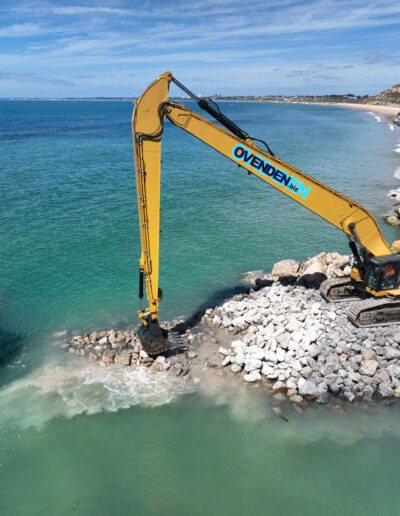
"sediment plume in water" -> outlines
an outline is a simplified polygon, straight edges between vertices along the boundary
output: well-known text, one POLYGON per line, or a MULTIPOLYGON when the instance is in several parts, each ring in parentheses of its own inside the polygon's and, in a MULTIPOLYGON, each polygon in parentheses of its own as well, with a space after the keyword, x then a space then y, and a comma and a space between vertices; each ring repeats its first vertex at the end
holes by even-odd
POLYGON ((190 391, 190 387, 180 378, 175 378, 163 372, 155 372, 150 375, 144 367, 133 370, 117 366, 102 368, 75 357, 66 361, 64 356, 62 361, 53 361, 45 364, 23 378, 14 381, 0 390, 0 421, 15 424, 20 428, 41 427, 56 416, 70 418, 80 414, 96 414, 104 411, 112 412, 138 405, 154 407, 168 403, 190 391))

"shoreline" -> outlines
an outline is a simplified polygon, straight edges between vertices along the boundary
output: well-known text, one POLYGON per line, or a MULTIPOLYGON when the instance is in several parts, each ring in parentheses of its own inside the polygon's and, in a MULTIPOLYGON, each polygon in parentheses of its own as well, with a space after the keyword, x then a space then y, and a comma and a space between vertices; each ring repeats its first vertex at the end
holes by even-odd
POLYGON ((390 106, 370 104, 355 104, 339 103, 334 104, 320 104, 323 105, 334 105, 338 107, 342 107, 376 113, 376 114, 386 116, 391 122, 393 119, 400 111, 400 106, 390 106))

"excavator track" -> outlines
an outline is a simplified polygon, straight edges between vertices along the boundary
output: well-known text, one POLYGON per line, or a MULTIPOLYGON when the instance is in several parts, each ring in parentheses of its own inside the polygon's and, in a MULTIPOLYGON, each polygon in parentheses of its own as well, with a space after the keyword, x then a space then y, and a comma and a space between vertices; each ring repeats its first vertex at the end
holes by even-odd
POLYGON ((378 326, 382 326, 400 324, 400 300, 391 300, 386 298, 381 300, 375 299, 368 299, 351 304, 347 309, 347 316, 353 324, 359 327, 378 326))
POLYGON ((320 287, 320 292, 322 296, 326 301, 331 302, 338 302, 352 299, 355 297, 360 297, 357 290, 352 282, 350 277, 346 276, 347 277, 327 279, 323 282, 320 287))

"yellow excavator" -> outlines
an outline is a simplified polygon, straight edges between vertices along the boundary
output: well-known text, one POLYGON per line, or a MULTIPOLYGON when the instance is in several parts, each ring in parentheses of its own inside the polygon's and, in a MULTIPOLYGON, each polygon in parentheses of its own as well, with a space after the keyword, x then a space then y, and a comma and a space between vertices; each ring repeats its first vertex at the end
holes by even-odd
POLYGON ((400 322, 400 256, 396 256, 400 248, 400 240, 388 246, 374 218, 364 207, 275 156, 266 142, 250 136, 221 112, 218 105, 210 99, 199 98, 176 79, 171 72, 166 72, 157 78, 134 103, 132 126, 141 244, 141 253, 139 271, 139 298, 143 298, 145 289, 149 306, 137 312, 141 321, 139 336, 145 350, 153 356, 177 346, 175 338, 159 325, 158 316, 162 292, 159 288, 160 181, 161 165, 161 139, 166 119, 218 151, 251 174, 256 176, 340 229, 347 235, 354 260, 350 277, 332 279, 324 281, 320 288, 322 296, 329 301, 338 301, 355 297, 360 301, 351 304, 347 311, 349 319, 357 326, 389 324, 400 322), (221 125, 206 119, 185 105, 169 100, 169 89, 171 82, 175 84, 221 125))

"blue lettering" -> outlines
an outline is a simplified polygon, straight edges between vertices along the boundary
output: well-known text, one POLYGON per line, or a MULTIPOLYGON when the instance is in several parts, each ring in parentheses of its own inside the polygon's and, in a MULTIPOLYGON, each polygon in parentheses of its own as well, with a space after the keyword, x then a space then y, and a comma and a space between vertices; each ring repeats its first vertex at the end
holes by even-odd
POLYGON ((234 147, 233 151, 233 155, 235 158, 242 159, 244 154, 245 150, 242 146, 238 145, 234 147))
POLYGON ((277 182, 285 184, 285 186, 287 186, 291 178, 287 174, 280 170, 277 170, 274 175, 273 177, 277 182))
POLYGON ((267 162, 262 162, 261 164, 262 170, 264 173, 270 176, 272 176, 275 172, 275 168, 267 162))
POLYGON ((300 191, 301 195, 303 198, 304 199, 307 197, 311 189, 311 188, 309 185, 306 189, 304 183, 301 183, 300 186, 300 191))
POLYGON ((268 162, 257 156, 243 146, 239 144, 232 149, 232 156, 237 160, 244 160, 247 165, 251 166, 269 176, 276 182, 285 186, 289 190, 297 195, 301 194, 302 198, 306 199, 311 190, 311 186, 306 187, 304 183, 295 177, 290 176, 288 173, 276 168, 268 162))
POLYGON ((247 164, 254 156, 250 151, 245 150, 244 153, 244 160, 247 164))

